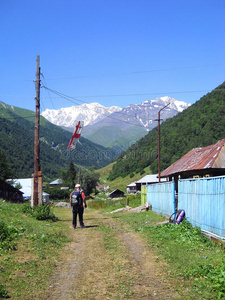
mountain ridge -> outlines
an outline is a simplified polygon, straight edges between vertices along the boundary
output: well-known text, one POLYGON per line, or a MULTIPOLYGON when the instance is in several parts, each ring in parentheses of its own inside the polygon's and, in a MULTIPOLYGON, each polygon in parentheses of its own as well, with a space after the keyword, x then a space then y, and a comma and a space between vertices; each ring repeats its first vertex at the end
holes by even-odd
MULTIPOLYGON (((161 157, 161 171, 169 166, 176 161, 193 148, 202 147, 214 144, 221 139, 225 138, 225 121, 224 117, 225 111, 225 82, 204 96, 198 101, 172 118, 167 119, 162 123, 160 128, 161 152, 160 159, 161 157)), ((153 128, 146 136, 142 138, 135 144, 130 147, 119 156, 113 166, 109 176, 109 181, 121 176, 123 177, 140 172, 148 166, 150 173, 158 173, 158 160, 157 156, 158 150, 158 133, 157 128, 153 128)))
POLYGON ((91 141, 106 147, 110 146, 118 148, 119 147, 121 151, 126 149, 130 143, 132 143, 136 141, 157 125, 155 121, 159 110, 169 103, 171 104, 161 113, 163 120, 172 117, 191 105, 168 96, 163 97, 159 97, 153 100, 149 100, 142 102, 139 104, 131 104, 122 109, 114 106, 109 108, 104 108, 108 111, 107 115, 102 115, 103 106, 101 106, 100 116, 95 108, 96 115, 94 119, 92 112, 95 105, 99 108, 99 103, 92 103, 88 105, 92 107, 91 116, 88 115, 87 106, 81 105, 76 107, 64 108, 54 112, 54 118, 52 110, 46 110, 41 114, 44 116, 50 121, 69 130, 74 130, 71 126, 71 111, 77 110, 79 113, 73 116, 74 123, 76 118, 84 121, 86 125, 83 130, 82 135, 91 141), (123 145, 121 138, 125 137, 123 145), (82 113, 83 108, 86 110, 82 113), (114 135, 116 131, 118 135, 114 135))
POLYGON ((73 128, 76 120, 80 119, 84 121, 84 126, 95 123, 114 112, 122 110, 123 109, 117 106, 106 107, 98 103, 94 102, 95 103, 85 103, 81 105, 68 107, 64 108, 61 108, 57 110, 55 109, 47 109, 41 113, 41 115, 54 124, 65 128, 73 128))
MULTIPOLYGON (((60 170, 67 168, 70 162, 73 161, 75 165, 89 167, 93 166, 99 168, 110 163, 113 158, 115 158, 116 153, 112 150, 96 144, 82 137, 80 139, 80 143, 77 144, 75 150, 68 150, 67 147, 72 135, 71 133, 51 123, 43 117, 41 115, 40 122, 40 153, 41 169, 45 179, 55 179, 59 174, 60 170)), ((30 177, 33 172, 34 156, 34 138, 35 116, 35 112, 6 104, 4 102, 0 102, 0 148, 3 150, 7 160, 11 165, 16 177, 30 177)))

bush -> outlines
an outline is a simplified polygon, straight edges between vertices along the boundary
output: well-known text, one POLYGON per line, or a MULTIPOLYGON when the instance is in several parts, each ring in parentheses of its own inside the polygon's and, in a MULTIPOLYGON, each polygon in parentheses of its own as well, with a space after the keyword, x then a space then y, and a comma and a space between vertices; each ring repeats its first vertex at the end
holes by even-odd
POLYGON ((50 206, 47 204, 43 204, 45 205, 39 205, 34 207, 33 212, 33 216, 38 220, 47 220, 51 219, 52 221, 56 221, 58 220, 56 216, 55 216, 52 211, 51 213, 50 206))
POLYGON ((13 240, 18 236, 19 230, 18 230, 14 227, 12 225, 8 225, 2 221, 0 221, 0 248, 9 250, 15 250, 16 248, 16 242, 14 241, 13 240))
POLYGON ((58 219, 51 210, 49 205, 48 204, 40 205, 35 206, 33 209, 31 208, 29 202, 28 204, 24 204, 22 209, 23 211, 26 215, 30 215, 37 219, 38 220, 50 220, 54 221, 54 222, 58 220, 58 219))

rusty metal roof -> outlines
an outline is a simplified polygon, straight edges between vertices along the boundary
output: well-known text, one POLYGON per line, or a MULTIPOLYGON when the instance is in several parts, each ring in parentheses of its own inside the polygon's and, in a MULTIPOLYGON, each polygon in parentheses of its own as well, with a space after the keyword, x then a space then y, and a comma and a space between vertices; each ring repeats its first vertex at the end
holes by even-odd
POLYGON ((199 148, 195 148, 190 151, 181 158, 166 169, 161 173, 161 177, 166 177, 170 175, 193 170, 199 170, 211 168, 225 168, 225 139, 219 140, 216 144, 205 147, 199 148))

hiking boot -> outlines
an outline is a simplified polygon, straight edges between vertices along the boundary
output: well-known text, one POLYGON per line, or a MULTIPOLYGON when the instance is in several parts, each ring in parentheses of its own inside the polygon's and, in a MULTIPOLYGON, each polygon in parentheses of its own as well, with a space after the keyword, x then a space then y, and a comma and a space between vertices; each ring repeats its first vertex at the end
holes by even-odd
POLYGON ((80 228, 87 228, 83 225, 81 225, 80 228))

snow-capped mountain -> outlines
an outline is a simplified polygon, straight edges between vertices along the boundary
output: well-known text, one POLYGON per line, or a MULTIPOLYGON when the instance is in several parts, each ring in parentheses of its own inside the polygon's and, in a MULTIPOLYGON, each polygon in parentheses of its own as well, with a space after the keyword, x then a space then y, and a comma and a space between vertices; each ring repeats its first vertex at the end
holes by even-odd
POLYGON ((156 120, 158 117, 158 111, 169 103, 171 104, 164 109, 163 109, 160 116, 163 120, 165 120, 172 117, 178 113, 182 111, 190 105, 182 101, 179 101, 173 98, 166 96, 168 97, 163 97, 145 101, 139 104, 132 104, 124 108, 120 111, 115 112, 108 116, 109 117, 104 118, 99 122, 97 122, 91 126, 87 126, 86 130, 89 134, 93 131, 104 126, 116 126, 124 130, 134 125, 140 127, 146 131, 150 130, 157 125, 156 120))
MULTIPOLYGON (((40 114, 54 124, 62 127, 73 128, 76 120, 84 120, 84 126, 92 125, 99 123, 99 124, 109 123, 113 122, 113 126, 114 124, 119 122, 120 123, 132 122, 136 125, 139 124, 143 126, 148 130, 149 125, 152 124, 153 120, 157 118, 158 110, 162 108, 169 103, 170 104, 166 109, 162 111, 162 115, 166 118, 170 117, 182 111, 191 105, 185 102, 176 100, 176 99, 166 96, 152 100, 148 100, 143 102, 139 104, 132 104, 124 108, 123 109, 117 106, 106 107, 98 103, 83 104, 78 106, 74 106, 58 109, 60 110, 47 109, 40 114)), ((119 127, 123 127, 124 124, 119 127)))
POLYGON ((154 100, 148 100, 141 103, 140 105, 151 105, 155 107, 156 109, 157 107, 161 108, 161 105, 167 105, 169 102, 170 104, 168 108, 169 108, 173 109, 179 112, 181 112, 189 106, 191 105, 183 101, 179 101, 171 97, 166 96, 164 97, 157 98, 154 100))
POLYGON ((166 108, 162 110, 160 117, 163 121, 174 116, 191 105, 167 96, 165 97, 160 97, 153 100, 148 100, 138 104, 133 104, 129 105, 123 109, 117 106, 105 107, 97 103, 85 104, 78 106, 74 106, 57 110, 46 110, 41 114, 51 122, 59 126, 72 130, 76 120, 83 120, 85 128, 82 133, 84 137, 94 142, 107 147, 114 147, 115 145, 120 149, 124 150, 132 143, 136 141, 145 135, 157 125, 158 111, 169 103, 170 103, 166 108))
POLYGON ((94 103, 86 104, 86 103, 78 106, 74 106, 58 109, 60 110, 48 109, 47 109, 41 113, 41 115, 54 124, 63 127, 71 128, 74 127, 74 124, 76 120, 83 120, 84 122, 84 126, 91 125, 99 121, 100 121, 111 114, 122 110, 123 109, 117 106, 106 107, 98 103, 94 103))

